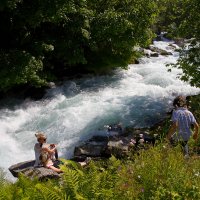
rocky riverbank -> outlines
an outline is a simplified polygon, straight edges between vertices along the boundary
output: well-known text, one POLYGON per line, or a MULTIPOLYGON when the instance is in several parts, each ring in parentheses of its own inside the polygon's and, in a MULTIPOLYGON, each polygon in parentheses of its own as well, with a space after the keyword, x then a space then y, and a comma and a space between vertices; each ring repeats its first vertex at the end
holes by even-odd
MULTIPOLYGON (((111 125, 107 127, 107 136, 95 136, 79 145, 74 150, 74 156, 71 160, 78 161, 84 161, 87 157, 91 157, 92 160, 104 159, 108 158, 112 155, 120 159, 126 159, 141 149, 147 149, 151 146, 155 145, 163 139, 164 139, 169 127, 170 123, 170 119, 171 113, 169 112, 166 118, 153 126, 149 128, 136 129, 133 127, 127 127, 123 128, 120 124, 111 125)), ((14 177, 18 177, 20 173, 32 179, 37 177, 41 180, 48 178, 60 178, 60 175, 53 171, 43 167, 37 168, 33 168, 34 160, 23 162, 13 165, 9 169, 14 177)), ((188 97, 188 105, 189 109, 193 112, 198 122, 200 122, 200 95, 196 95, 194 96, 188 97)))
MULTIPOLYGON (((78 162, 84 161, 88 157, 95 161, 96 160, 109 158, 113 154, 116 158, 123 159, 128 158, 132 154, 136 152, 141 149, 148 149, 149 146, 155 146, 156 140, 160 139, 161 135, 157 134, 162 128, 165 124, 167 119, 163 121, 150 128, 137 129, 130 127, 123 128, 121 125, 117 124, 108 126, 107 129, 108 133, 107 136, 95 136, 79 145, 79 146, 75 147, 74 152, 74 157, 71 159, 78 162)), ((49 169, 43 167, 35 168, 33 167, 34 163, 34 160, 30 160, 13 165, 9 167, 9 170, 15 178, 22 174, 29 178, 33 179, 37 177, 38 179, 43 180, 49 178, 60 178, 59 174, 49 169)))

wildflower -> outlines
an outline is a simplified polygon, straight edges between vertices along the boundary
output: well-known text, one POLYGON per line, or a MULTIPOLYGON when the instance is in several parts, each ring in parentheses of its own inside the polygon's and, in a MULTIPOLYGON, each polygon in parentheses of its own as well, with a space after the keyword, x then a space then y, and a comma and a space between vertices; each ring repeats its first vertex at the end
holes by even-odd
POLYGON ((117 170, 120 171, 122 170, 122 167, 120 165, 117 170))
POLYGON ((144 188, 141 188, 141 192, 144 192, 144 188))
POLYGON ((135 144, 136 144, 136 141, 133 139, 131 139, 131 142, 135 144))
POLYGON ((138 179, 141 179, 141 177, 142 176, 138 175, 138 179))
POLYGON ((159 134, 154 134, 154 137, 157 137, 158 135, 159 134))
POLYGON ((143 134, 139 134, 140 138, 143 138, 143 134))
POLYGON ((125 189, 127 189, 129 186, 129 184, 127 183, 125 183, 121 186, 125 189))
POLYGON ((145 143, 144 142, 144 139, 140 139, 139 142, 141 144, 145 143))
POLYGON ((199 175, 200 177, 200 173, 198 172, 194 174, 194 175, 198 177, 199 175))
POLYGON ((134 146, 135 144, 133 142, 129 142, 129 144, 130 146, 134 146))

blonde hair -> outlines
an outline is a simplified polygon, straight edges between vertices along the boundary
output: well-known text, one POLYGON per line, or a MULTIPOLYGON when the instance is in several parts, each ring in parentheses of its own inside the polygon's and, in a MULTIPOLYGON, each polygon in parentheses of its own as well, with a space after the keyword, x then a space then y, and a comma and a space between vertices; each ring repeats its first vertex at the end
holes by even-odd
POLYGON ((43 132, 37 132, 35 135, 37 139, 37 140, 42 139, 46 139, 47 138, 43 132))

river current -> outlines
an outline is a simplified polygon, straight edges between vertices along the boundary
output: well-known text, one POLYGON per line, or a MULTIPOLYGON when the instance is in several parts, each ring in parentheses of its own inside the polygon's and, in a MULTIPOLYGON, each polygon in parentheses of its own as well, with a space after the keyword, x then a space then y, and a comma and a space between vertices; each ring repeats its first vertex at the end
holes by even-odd
POLYGON ((34 159, 34 154, 33 147, 36 141, 35 134, 38 130, 46 133, 49 142, 58 144, 59 155, 65 158, 69 158, 73 155, 74 147, 94 135, 105 135, 107 132, 104 127, 106 125, 121 122, 124 126, 146 127, 154 124, 166 116, 166 112, 172 108, 172 101, 176 95, 194 95, 200 93, 200 89, 191 86, 187 83, 180 81, 176 76, 182 72, 178 69, 174 69, 169 73, 165 65, 169 63, 174 63, 178 57, 178 53, 169 49, 168 42, 155 42, 154 46, 172 51, 173 55, 147 58, 142 58, 139 64, 133 64, 129 65, 128 70, 117 69, 112 75, 93 77, 86 77, 79 79, 67 81, 62 85, 48 90, 44 98, 38 101, 26 100, 12 106, 8 101, 8 105, 0 109, 0 125, 1 129, 0 134, 1 141, 0 150, 0 168, 7 172, 7 177, 12 180, 12 176, 8 171, 8 167, 19 162, 34 159))

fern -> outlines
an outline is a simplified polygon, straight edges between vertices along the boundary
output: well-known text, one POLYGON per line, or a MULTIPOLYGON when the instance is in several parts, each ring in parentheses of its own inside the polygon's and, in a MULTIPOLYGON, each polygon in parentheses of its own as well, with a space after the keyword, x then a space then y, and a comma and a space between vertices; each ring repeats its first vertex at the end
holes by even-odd
POLYGON ((97 168, 94 164, 95 163, 90 163, 90 168, 87 170, 82 178, 82 180, 80 180, 80 187, 82 190, 82 191, 87 198, 88 199, 98 199, 98 197, 100 194, 99 190, 98 185, 101 180, 99 174, 98 166, 97 168), (89 184, 88 182, 89 180, 89 184))
POLYGON ((42 199, 51 200, 62 200, 66 199, 60 191, 53 187, 48 187, 43 184, 38 183, 35 187, 37 188, 38 192, 42 193, 42 194, 44 198, 42 199))
POLYGON ((81 180, 84 175, 84 174, 80 165, 75 162, 68 160, 61 160, 63 161, 65 165, 61 166, 61 170, 62 169, 64 173, 62 177, 63 177, 63 180, 62 185, 68 197, 69 196, 73 199, 85 199, 79 192, 79 187, 81 180))
POLYGON ((0 200, 9 200, 10 199, 7 194, 3 193, 0 189, 0 200))
POLYGON ((6 178, 6 174, 3 169, 0 168, 0 187, 1 187, 7 183, 6 178))
POLYGON ((80 188, 81 186, 82 192, 87 199, 104 199, 102 200, 109 199, 113 199, 114 197, 114 188, 116 184, 117 179, 118 181, 117 167, 120 163, 119 161, 113 158, 107 162, 101 161, 97 163, 91 163, 89 168, 88 169, 85 173, 83 179, 82 177, 80 188))

